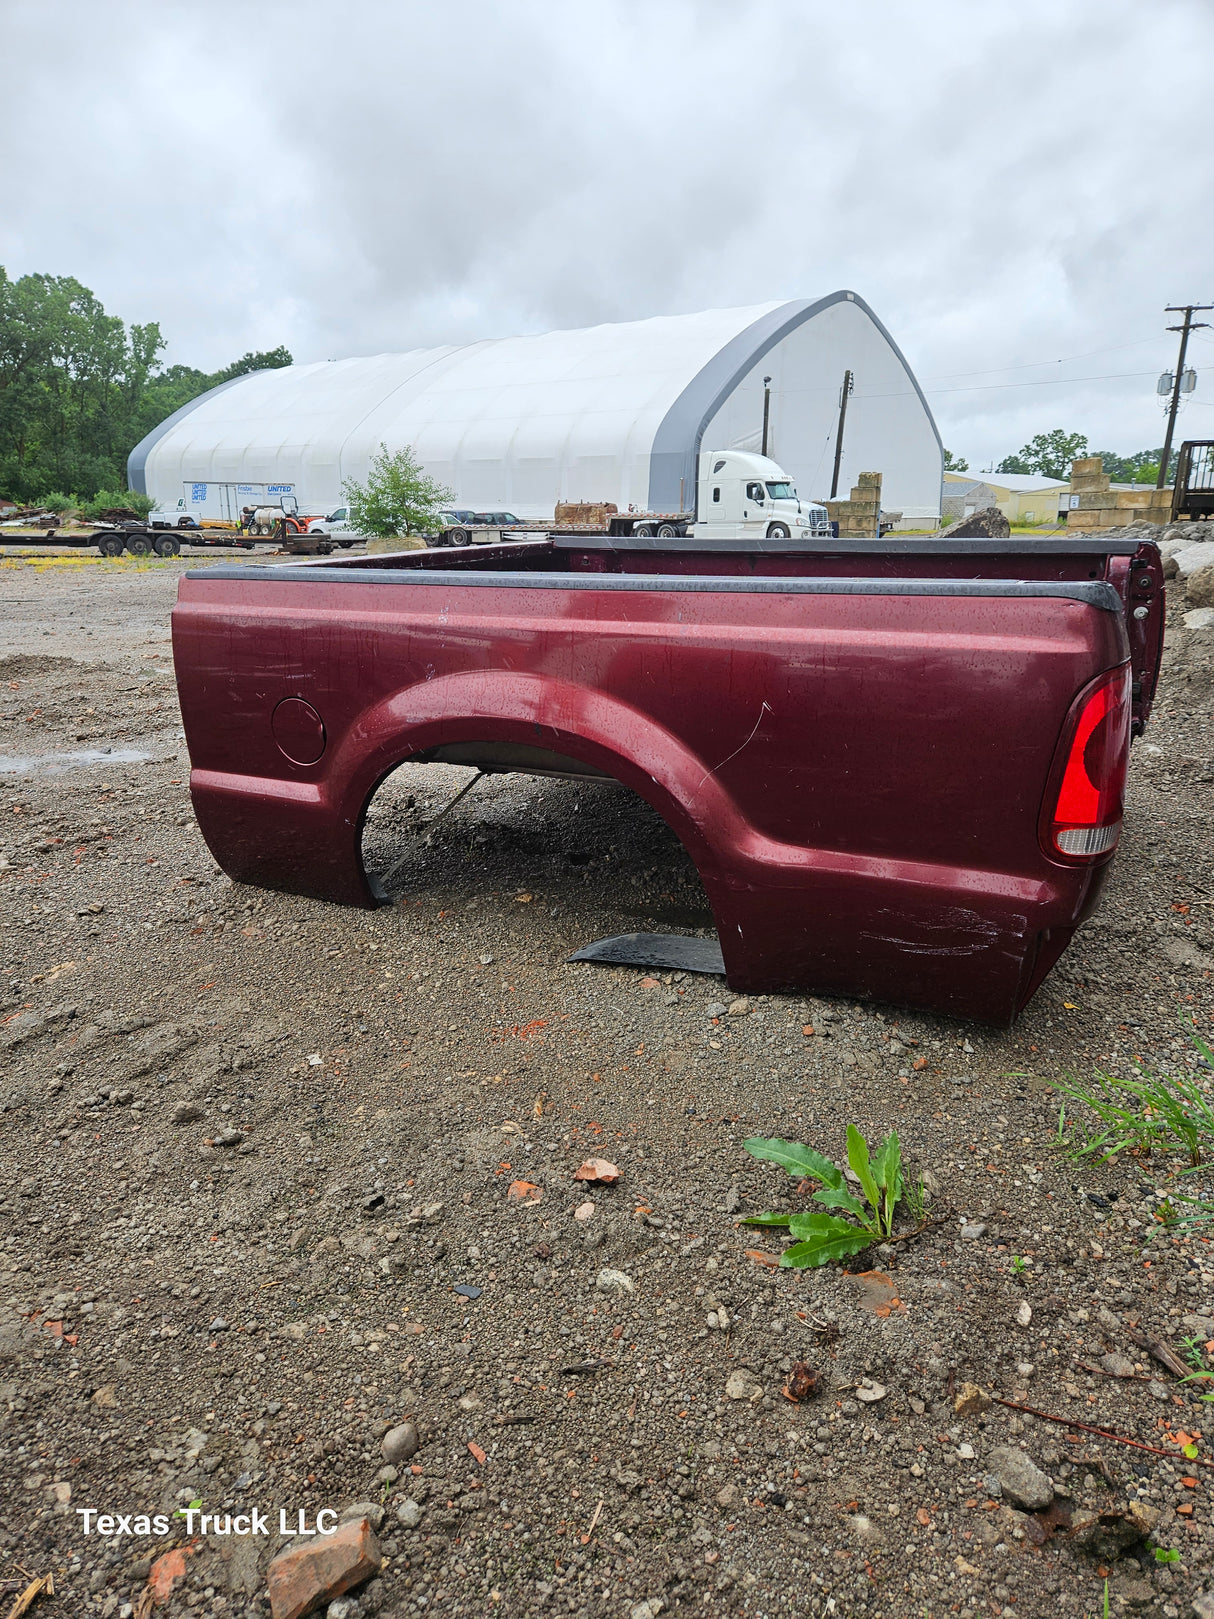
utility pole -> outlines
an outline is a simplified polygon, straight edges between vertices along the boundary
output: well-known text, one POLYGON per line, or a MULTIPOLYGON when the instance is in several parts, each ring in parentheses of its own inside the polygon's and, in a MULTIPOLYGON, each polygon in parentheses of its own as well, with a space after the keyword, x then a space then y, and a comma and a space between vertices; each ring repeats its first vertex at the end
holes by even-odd
POLYGON ((768 454, 770 405, 770 391, 771 375, 763 377, 764 395, 762 437, 761 453, 765 458, 768 454))
POLYGON ((1181 333, 1178 363, 1173 381, 1168 417, 1156 488, 1161 489, 1166 486, 1172 443, 1184 372, 1188 338, 1191 331, 1207 327, 1209 323, 1192 321, 1192 317, 1195 312, 1214 309, 1214 305, 1194 306, 1166 306, 1165 312, 1183 313, 1183 324, 1167 328, 1181 333))
POLYGON ((829 499, 834 499, 837 493, 848 399, 853 390, 854 383, 852 370, 845 370, 840 396, 839 416, 831 487, 829 499))

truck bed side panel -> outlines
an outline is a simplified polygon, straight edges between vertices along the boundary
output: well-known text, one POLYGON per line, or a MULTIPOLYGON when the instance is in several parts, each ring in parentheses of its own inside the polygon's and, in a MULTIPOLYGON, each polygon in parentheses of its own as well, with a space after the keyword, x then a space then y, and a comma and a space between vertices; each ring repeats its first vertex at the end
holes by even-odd
POLYGON ((819 594, 808 581, 764 590, 664 588, 661 579, 611 591, 589 577, 565 588, 439 582, 195 578, 183 580, 173 635, 197 815, 216 858, 235 879, 358 905, 376 903, 361 861, 361 821, 376 784, 400 762, 445 742, 525 742, 581 760, 634 788, 668 820, 696 861, 714 910, 731 985, 753 991, 795 986, 897 999, 1006 1022, 1094 901, 1100 874, 1050 863, 1036 842, 1040 800, 1066 711, 1079 688, 1128 656, 1122 616, 1077 595, 951 594, 834 580, 819 594), (285 698, 304 699, 324 720, 325 750, 315 765, 292 764, 276 743, 272 715, 285 698))

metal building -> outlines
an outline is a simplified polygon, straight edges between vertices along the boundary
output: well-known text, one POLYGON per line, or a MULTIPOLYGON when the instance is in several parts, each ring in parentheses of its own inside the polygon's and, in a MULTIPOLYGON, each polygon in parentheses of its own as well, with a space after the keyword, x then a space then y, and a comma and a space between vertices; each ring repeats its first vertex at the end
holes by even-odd
POLYGON ((761 447, 765 377, 770 377, 768 453, 790 473, 803 498, 823 499, 830 491, 842 378, 852 372, 838 493, 845 497, 862 470, 884 474, 883 506, 903 511, 905 523, 935 520, 941 509, 942 445, 926 400, 891 335, 857 294, 840 291, 816 300, 799 300, 269 370, 243 376, 193 400, 144 438, 128 458, 129 487, 202 516, 234 516, 241 505, 294 493, 302 511, 325 512, 340 503, 342 480, 363 478, 378 447, 412 445, 429 473, 453 490, 453 505, 551 518, 557 500, 613 501, 622 509, 691 510, 695 501, 697 453, 761 447))

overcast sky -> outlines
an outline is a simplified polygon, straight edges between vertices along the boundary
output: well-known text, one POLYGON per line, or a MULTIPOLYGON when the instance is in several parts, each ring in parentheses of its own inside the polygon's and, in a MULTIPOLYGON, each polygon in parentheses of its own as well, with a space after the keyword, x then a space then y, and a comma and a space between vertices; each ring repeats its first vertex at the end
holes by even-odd
MULTIPOLYGON (((11 273, 74 274, 127 321, 159 320, 172 360, 214 369, 247 350, 285 344, 303 361, 856 289, 890 328, 928 395, 947 446, 982 467, 1054 425, 1086 433, 1094 446, 1128 452, 1163 440, 1154 379, 1176 354, 1164 304, 1214 300, 1214 214, 1208 81, 1214 60, 1212 0, 645 0, 342 0, 104 0, 0 0, 5 77, 0 112, 0 260, 11 273)), ((1214 436, 1214 330, 1191 345, 1200 386, 1181 423, 1185 436, 1214 436)))

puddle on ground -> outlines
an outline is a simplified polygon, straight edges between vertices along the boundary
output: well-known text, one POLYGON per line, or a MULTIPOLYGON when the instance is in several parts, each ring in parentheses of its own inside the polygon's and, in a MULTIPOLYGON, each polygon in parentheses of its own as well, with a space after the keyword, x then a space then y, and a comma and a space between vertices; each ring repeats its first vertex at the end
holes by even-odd
POLYGON ((25 756, 0 755, 0 774, 33 775, 53 775, 63 773, 71 769, 95 765, 142 763, 150 761, 152 755, 135 749, 89 749, 66 753, 53 753, 25 756))

